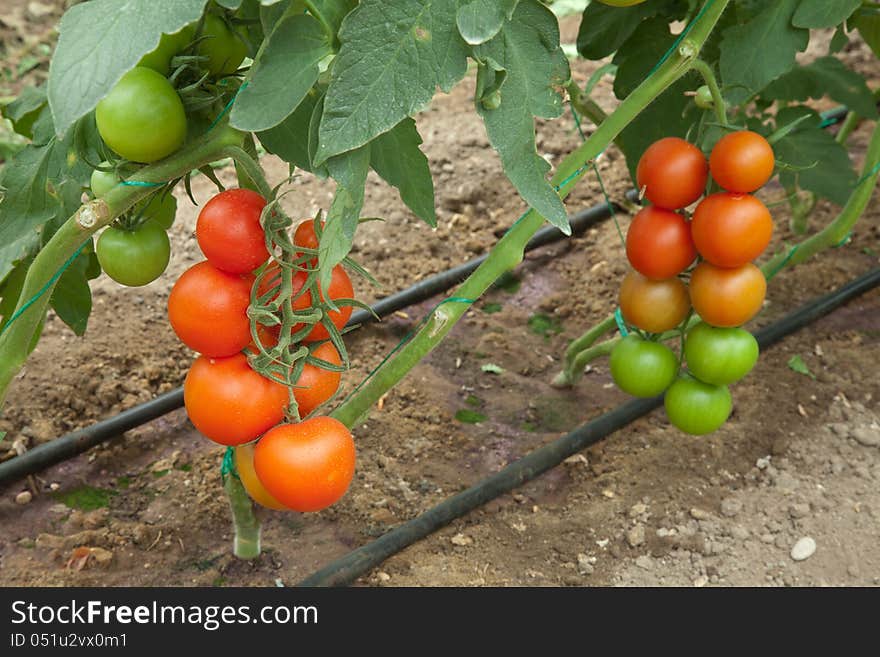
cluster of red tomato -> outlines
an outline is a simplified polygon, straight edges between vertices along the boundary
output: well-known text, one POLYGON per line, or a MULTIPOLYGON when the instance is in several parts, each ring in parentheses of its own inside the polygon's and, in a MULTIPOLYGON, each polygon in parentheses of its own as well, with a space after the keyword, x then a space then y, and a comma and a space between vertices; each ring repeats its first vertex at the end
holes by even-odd
POLYGON ((622 281, 619 302, 625 323, 646 333, 628 335, 613 349, 610 362, 612 376, 621 389, 636 396, 652 397, 665 392, 665 407, 671 423, 686 433, 701 435, 717 430, 727 419, 733 406, 728 386, 745 376, 758 360, 758 346, 752 334, 738 327, 752 318, 762 307, 766 291, 766 279, 752 261, 766 249, 773 231, 772 217, 764 204, 751 194, 771 178, 776 161, 771 146, 761 135, 746 130, 725 134, 713 149, 708 162, 699 148, 679 138, 663 138, 647 148, 637 167, 637 183, 650 203, 634 217, 626 237, 627 257, 634 269, 622 281), (684 330, 692 311, 702 319, 685 336, 683 352, 689 372, 681 375, 681 359, 657 339, 666 331, 684 330), (713 179, 724 191, 708 195, 696 206, 691 221, 681 211, 703 197, 710 171, 713 179))
MULTIPOLYGON (((256 340, 268 348, 278 343, 280 328, 260 325, 253 335, 248 314, 256 271, 270 259, 260 218, 267 201, 260 195, 247 189, 230 189, 217 194, 200 210, 195 236, 206 260, 192 266, 178 278, 168 298, 168 315, 172 328, 185 344, 201 354, 191 366, 184 384, 185 406, 191 422, 204 436, 222 445, 235 446, 239 477, 253 499, 270 508, 317 512, 338 500, 346 491, 354 474, 355 450, 351 434, 344 425, 331 417, 317 416, 298 422, 285 422, 291 393, 303 418, 329 399, 338 389, 341 374, 326 367, 341 365, 341 358, 324 327, 318 323, 302 341, 310 347, 310 355, 292 391, 283 383, 252 370, 245 350, 256 351, 256 340)), ((293 308, 306 309, 312 306, 311 292, 302 290, 307 273, 298 271, 293 278, 293 308)), ((353 298, 351 281, 340 266, 328 295, 333 299, 353 298)), ((313 222, 305 221, 296 230, 294 245, 309 249, 318 248, 313 222)), ((351 316, 351 306, 343 306, 329 317, 341 329, 351 316)), ((270 293, 273 286, 271 274, 260 287, 258 294, 270 293)), ((293 332, 303 329, 294 325, 293 332)))

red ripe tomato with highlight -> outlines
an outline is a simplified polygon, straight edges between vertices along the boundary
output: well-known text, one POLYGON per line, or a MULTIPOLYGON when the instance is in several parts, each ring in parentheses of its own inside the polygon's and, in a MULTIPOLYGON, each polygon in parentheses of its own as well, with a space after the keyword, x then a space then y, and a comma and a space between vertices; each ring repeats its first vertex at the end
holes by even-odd
POLYGON ((766 294, 766 280, 761 270, 751 263, 735 268, 720 268, 708 262, 702 262, 694 270, 691 275, 689 291, 694 310, 708 324, 718 327, 737 327, 748 321, 760 311, 766 294))
POLYGON ((239 352, 251 343, 250 323, 247 314, 253 277, 229 274, 218 269, 206 261, 194 265, 181 275, 173 287, 168 299, 168 314, 171 325, 178 337, 190 348, 207 356, 216 357, 230 356, 239 352))
POLYGON ((748 194, 718 193, 705 198, 696 208, 691 224, 693 239, 697 249, 704 259, 717 266, 731 268, 740 266, 757 258, 766 248, 770 241, 773 230, 773 222, 770 212, 760 200, 748 194))
POLYGON ((626 238, 626 254, 633 268, 648 278, 659 280, 670 278, 675 276, 687 268, 694 260, 697 254, 691 235, 691 226, 681 214, 653 206, 649 206, 642 209, 634 218, 628 230, 626 238))
POLYGON ((685 318, 690 307, 687 289, 680 279, 674 278, 657 281, 649 279, 637 272, 633 271, 628 273, 621 285, 619 303, 623 317, 627 323, 650 333, 660 333, 677 327, 685 318))
POLYGON ((763 186, 772 176, 775 166, 775 155, 768 141, 762 136, 752 131, 742 130, 725 135, 717 142, 710 155, 710 170, 715 181, 726 191, 741 193, 751 193, 763 186))
POLYGON ((264 263, 269 257, 265 242, 265 234, 260 222, 261 213, 267 202, 262 196, 248 189, 229 189, 218 194, 208 201, 202 209, 197 220, 196 235, 199 246, 209 262, 217 268, 227 273, 238 274, 249 273, 264 263))
MULTIPOLYGON (((304 417, 331 398, 337 391, 341 378, 341 372, 328 370, 314 364, 306 363, 293 391, 297 403, 300 416, 304 417)), ((331 342, 324 342, 312 351, 312 357, 338 366, 343 365, 339 353, 331 342)))
POLYGON ((287 387, 263 376, 251 369, 245 354, 236 354, 226 358, 212 358, 201 356, 195 360, 188 373, 184 385, 184 400, 188 416, 195 427, 208 438, 222 445, 235 446, 250 442, 282 421, 289 400, 287 387))
POLYGON ((254 453, 254 468, 261 483, 274 498, 289 508, 301 512, 314 512, 328 507, 340 499, 346 492, 354 475, 356 455, 354 442, 348 428, 336 419, 319 415, 296 424, 282 424, 268 431, 256 445, 254 453))
POLYGON ((636 176, 639 189, 645 189, 645 195, 651 203, 659 207, 671 210, 681 209, 692 204, 704 193, 708 177, 708 162, 700 149, 681 138, 667 137, 654 142, 644 153, 638 163, 636 176))
MULTIPOLYGON (((293 240, 295 245, 309 249, 318 250, 319 246, 319 240, 315 231, 314 220, 308 219, 301 222, 297 227, 295 231, 293 240)), ((323 228, 324 222, 321 223, 323 228)))

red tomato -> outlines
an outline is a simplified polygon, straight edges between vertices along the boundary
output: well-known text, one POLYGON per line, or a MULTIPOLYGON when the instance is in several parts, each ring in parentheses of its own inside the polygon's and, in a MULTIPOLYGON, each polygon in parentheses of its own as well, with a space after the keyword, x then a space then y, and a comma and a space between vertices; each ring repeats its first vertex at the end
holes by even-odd
POLYGON ((218 357, 230 356, 241 351, 252 341, 247 313, 253 277, 229 274, 217 269, 207 262, 200 262, 188 269, 175 283, 168 298, 168 316, 173 330, 188 347, 207 356, 218 357))
POLYGON ((354 475, 356 456, 354 442, 348 429, 340 422, 327 416, 318 416, 296 424, 283 424, 267 432, 256 445, 254 457, 254 466, 258 477, 269 493, 280 502, 291 509, 302 512, 318 511, 332 505, 344 495, 354 475))
MULTIPOLYGON (((308 415, 315 409, 328 400, 337 392, 341 378, 341 373, 332 371, 307 363, 294 388, 294 396, 297 402, 300 416, 304 417, 308 415)), ((339 353, 332 343, 327 342, 320 345, 312 351, 312 357, 338 366, 342 363, 339 353)))
POLYGON ((769 243, 772 235, 773 223, 770 213, 761 201, 747 194, 718 193, 705 198, 696 208, 691 225, 694 242, 699 253, 709 262, 720 267, 737 267, 753 260, 763 252, 769 243))
POLYGON ((675 137, 668 137, 659 140, 651 145, 643 154, 638 164, 636 177, 639 189, 645 189, 645 195, 651 203, 659 207, 673 210, 686 207, 694 202, 704 193, 708 177, 708 167, 705 156, 697 147, 682 139, 675 137))
POLYGON ((727 134, 718 141, 710 154, 710 167, 713 178, 722 188, 730 192, 747 193, 753 192, 765 184, 773 174, 775 163, 775 156, 772 148, 764 137, 752 131, 745 130, 727 134))
POLYGON ((239 274, 251 272, 265 262, 269 256, 265 243, 265 234, 260 222, 261 213, 266 204, 265 199, 257 193, 247 189, 230 189, 216 195, 202 208, 197 221, 196 235, 199 246, 209 262, 217 268, 228 273, 239 274))
MULTIPOLYGON (((302 247, 317 250, 319 247, 319 241, 315 231, 314 220, 308 219, 301 222, 297 227, 294 234, 294 245, 302 247)), ((322 226, 325 224, 322 221, 322 226)))
POLYGON ((696 251, 691 235, 691 226, 681 214, 653 206, 649 206, 642 209, 634 218, 628 230, 626 238, 626 254, 633 268, 648 278, 659 280, 674 277, 688 267, 696 257, 696 251))
POLYGON ((191 367, 184 384, 184 398, 186 410, 193 425, 206 437, 222 445, 233 446, 253 441, 259 436, 282 421, 289 400, 287 387, 253 371, 242 353, 225 358, 211 358, 204 356, 197 358, 191 367))
POLYGON ((722 327, 734 327, 742 325, 756 315, 761 309, 766 292, 766 280, 762 272, 754 264, 748 263, 736 268, 720 268, 708 262, 701 262, 692 273, 690 283, 690 297, 694 309, 705 322, 713 326, 722 327))
POLYGON ((658 281, 648 279, 636 271, 628 273, 621 285, 619 303, 622 314, 627 323, 651 333, 660 333, 677 327, 685 318, 690 307, 687 290, 684 284, 677 277, 658 281))

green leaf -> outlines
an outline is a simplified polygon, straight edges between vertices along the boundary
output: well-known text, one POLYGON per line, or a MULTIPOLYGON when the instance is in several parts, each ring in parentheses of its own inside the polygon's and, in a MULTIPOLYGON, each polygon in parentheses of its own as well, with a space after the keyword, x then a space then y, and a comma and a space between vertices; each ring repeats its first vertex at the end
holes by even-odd
POLYGON ((312 173, 322 178, 326 178, 330 175, 325 163, 316 164, 315 159, 318 147, 320 125, 323 115, 326 96, 321 95, 316 102, 311 116, 309 120, 308 148, 309 158, 312 173))
POLYGON ((252 69, 249 84, 239 92, 231 111, 230 122, 234 127, 244 131, 263 131, 278 125, 296 109, 318 78, 319 72, 318 63, 333 51, 319 22, 310 15, 294 15, 286 18, 277 25, 252 69))
POLYGON ((803 0, 795 13, 792 21, 794 26, 802 28, 815 29, 834 27, 844 22, 862 4, 862 0, 803 0))
POLYGON ((767 4, 766 8, 748 22, 728 28, 724 33, 721 48, 720 69, 726 96, 733 105, 738 104, 760 91, 770 82, 795 67, 795 54, 806 49, 809 39, 809 30, 794 27, 790 22, 800 0, 778 0, 767 4))
POLYGON ((614 93, 620 99, 625 98, 645 79, 659 60, 674 42, 675 38, 670 32, 666 19, 658 17, 643 21, 627 41, 618 50, 612 61, 618 68, 614 83, 614 93))
POLYGON ((588 59, 601 59, 615 52, 635 31, 644 19, 659 15, 672 19, 682 17, 687 10, 688 2, 681 0, 654 0, 638 5, 625 8, 614 7, 595 2, 591 2, 584 12, 577 39, 577 48, 581 55, 588 59))
POLYGON ((370 163, 371 145, 367 145, 327 160, 328 171, 337 184, 336 192, 327 215, 326 225, 322 234, 319 249, 319 261, 321 269, 320 286, 324 290, 328 289, 333 268, 347 256, 351 248, 364 200, 364 188, 370 163))
POLYGON ((62 136, 75 121, 93 109, 124 74, 135 66, 142 56, 156 48, 163 33, 175 33, 201 16, 206 0, 93 0, 71 6, 61 19, 59 41, 50 65, 48 88, 48 95, 57 134, 62 136))
POLYGON ((835 32, 829 44, 828 53, 833 54, 840 52, 849 42, 849 38, 844 27, 845 26, 840 26, 835 32))
POLYGON ((92 305, 92 299, 87 276, 91 265, 90 260, 95 256, 87 253, 81 253, 64 272, 58 280, 50 298, 50 304, 60 319, 72 329, 76 335, 82 336, 85 332, 92 305))
POLYGON ((493 374, 498 375, 502 374, 506 371, 501 367, 492 363, 488 363, 481 366, 481 371, 485 373, 493 374))
POLYGON ((467 47, 458 32, 455 22, 457 0, 362 0, 359 5, 345 20, 339 33, 342 46, 332 68, 331 82, 327 92, 315 161, 318 165, 333 156, 362 146, 427 105, 438 86, 446 92, 465 75, 467 63, 467 47))
POLYGON ((47 102, 46 88, 42 87, 26 87, 18 97, 3 108, 2 113, 4 117, 10 120, 16 133, 31 139, 33 138, 33 125, 47 102))
POLYGON ((811 121, 802 128, 792 132, 774 144, 777 161, 781 163, 780 172, 780 182, 786 187, 796 185, 803 189, 811 191, 840 205, 845 205, 857 180, 846 148, 837 142, 834 137, 821 127, 821 117, 811 110, 804 108, 787 108, 779 112, 777 118, 777 126, 784 126, 808 112, 811 116, 811 121))
POLYGON ((848 23, 849 27, 858 29, 859 33, 875 55, 880 56, 880 14, 857 13, 848 23))
POLYGON ((456 17, 456 21, 459 32, 466 42, 473 45, 484 43, 494 37, 501 29, 505 21, 511 19, 519 0, 470 0, 465 2, 459 7, 456 17))
POLYGON ((334 32, 338 32, 341 26, 343 20, 358 4, 358 0, 313 0, 313 5, 315 8, 329 25, 334 32))
POLYGON ((487 416, 479 412, 468 409, 461 409, 455 413, 455 419, 460 422, 470 424, 477 424, 487 420, 487 416))
POLYGON ((816 377, 813 375, 804 361, 799 355, 794 355, 787 363, 788 367, 795 372, 808 376, 815 380, 816 377))
MULTIPOLYGON (((503 68, 507 74, 500 92, 500 105, 495 109, 487 109, 484 103, 478 101, 477 110, 484 121, 490 142, 500 155, 505 172, 524 200, 551 223, 568 235, 570 230, 565 209, 558 195, 545 177, 551 166, 537 154, 534 117, 553 118, 562 114, 562 97, 560 90, 569 77, 568 62, 559 45, 558 24, 554 15, 536 0, 521 0, 513 17, 493 40, 474 49, 475 58, 483 62, 491 62, 494 69, 503 68)), ((482 89, 478 88, 477 98, 482 97, 482 89)))
POLYGON ((311 118, 320 97, 317 93, 313 92, 308 94, 294 111, 283 122, 269 130, 257 133, 258 138, 267 151, 280 157, 285 161, 306 171, 312 170, 309 152, 309 127, 311 118))
POLYGON ((399 190, 402 199, 414 214, 433 227, 437 224, 434 203, 434 187, 428 160, 419 148, 422 141, 413 119, 407 117, 393 129, 376 138, 371 144, 371 166, 385 181, 399 190))
POLYGON ((878 116, 874 98, 863 77, 848 68, 839 60, 832 56, 826 56, 815 61, 809 65, 797 68, 775 80, 762 92, 762 96, 768 99, 792 101, 803 101, 809 98, 818 99, 827 96, 847 106, 865 118, 874 119, 878 116))

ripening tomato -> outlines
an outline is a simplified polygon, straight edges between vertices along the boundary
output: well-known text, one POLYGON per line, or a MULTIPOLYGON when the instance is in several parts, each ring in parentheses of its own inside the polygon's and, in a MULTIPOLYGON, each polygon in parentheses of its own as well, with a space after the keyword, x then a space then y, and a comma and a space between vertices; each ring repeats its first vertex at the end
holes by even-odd
POLYGON ((250 323, 247 314, 253 277, 225 273, 205 261, 194 265, 181 275, 173 287, 168 299, 168 316, 173 329, 180 339, 190 348, 205 355, 216 357, 230 356, 242 350, 251 342, 250 323))
POLYGON ((638 212, 629 227, 626 238, 626 254, 633 268, 648 278, 659 280, 674 277, 688 267, 694 260, 697 254, 691 235, 691 226, 681 214, 653 206, 648 206, 638 212))
POLYGON ((722 188, 730 192, 749 193, 758 189, 768 181, 773 173, 775 165, 775 156, 772 148, 764 137, 752 131, 744 130, 727 134, 718 141, 710 154, 710 167, 713 178, 722 188))
POLYGON ((690 282, 690 299, 696 313, 708 324, 719 327, 734 327, 742 325, 756 315, 761 309, 766 292, 766 280, 761 270, 751 263, 735 268, 720 268, 708 262, 702 262, 692 272, 690 282))
POLYGON ((229 189, 216 195, 208 201, 199 213, 196 230, 198 244, 209 262, 220 270, 234 274, 243 274, 252 271, 264 263, 270 257, 265 242, 265 233, 260 223, 261 214, 266 204, 265 200, 260 194, 248 189, 229 189))
POLYGON ((123 285, 134 287, 147 285, 158 278, 166 270, 170 256, 170 242, 165 230, 154 221, 148 220, 132 230, 110 226, 100 236, 95 247, 97 258, 103 270, 110 278, 123 285))
POLYGON ((120 179, 114 170, 110 170, 110 163, 106 161, 100 163, 99 168, 92 171, 90 179, 90 187, 93 194, 96 198, 103 197, 112 189, 120 183, 120 179))
POLYGON ((674 382, 667 391, 664 400, 664 404, 669 421, 681 431, 693 435, 705 435, 718 429, 728 420, 732 407, 732 399, 729 389, 725 386, 712 385, 684 375, 674 382))
POLYGON ((719 193, 709 196, 699 203, 695 210, 691 224, 691 230, 697 250, 704 259, 720 267, 738 267, 757 258, 766 248, 770 241, 773 230, 773 222, 769 211, 761 201, 749 194, 719 193))
MULTIPOLYGON (((306 363, 302 372, 293 390, 300 416, 304 417, 331 398, 337 391, 341 378, 341 372, 328 370, 316 364, 306 363)), ((342 364, 339 353, 331 342, 324 342, 312 351, 311 357, 338 366, 342 364)))
POLYGON ((687 333, 684 349, 684 354, 689 371, 698 379, 714 385, 729 385, 741 379, 749 373, 756 363, 759 356, 759 344, 751 333, 740 328, 723 328, 711 326, 701 321, 687 333))
POLYGON ((197 357, 190 369, 184 383, 184 400, 188 416, 195 427, 208 438, 222 445, 234 446, 250 442, 282 421, 289 400, 287 387, 261 375, 251 368, 245 355, 240 353, 224 358, 197 357))
POLYGON ((257 443, 254 454, 254 467, 259 479, 269 493, 285 506, 300 512, 310 512, 322 510, 339 500, 346 492, 354 475, 356 455, 354 441, 347 427, 334 418, 319 416, 294 424, 282 424, 268 431, 257 443))
POLYGON ((232 30, 224 19, 214 14, 206 14, 201 35, 202 39, 197 46, 198 54, 208 58, 203 65, 213 76, 221 76, 235 73, 247 54, 247 47, 241 36, 236 31, 232 30))
MULTIPOLYGON (((319 240, 315 231, 314 220, 308 219, 301 222, 296 228, 293 241, 296 246, 312 249, 317 251, 319 247, 319 240)), ((324 222, 321 223, 323 228, 324 222)))
POLYGON ((615 345, 610 355, 610 369, 613 380, 622 391, 637 397, 653 397, 664 392, 675 379, 679 370, 678 359, 669 347, 661 343, 645 340, 636 334, 630 334, 615 345))
POLYGON ((167 79, 152 69, 144 67, 135 67, 124 75, 108 94, 97 104, 95 117, 97 128, 102 138, 111 149, 128 160, 143 163, 151 163, 161 159, 178 150, 185 142, 187 127, 186 115, 183 104, 177 92, 167 79))
POLYGON ((645 195, 651 203, 659 207, 671 210, 681 209, 693 203, 704 193, 708 177, 708 166, 705 156, 697 147, 681 138, 667 137, 657 141, 647 148, 638 163, 636 176, 639 189, 645 189, 645 195))
POLYGON ((687 290, 684 284, 677 277, 658 281, 649 279, 637 272, 633 271, 627 274, 621 285, 619 303, 623 317, 628 324, 652 333, 660 333, 677 327, 685 318, 690 307, 687 290))
POLYGON ((234 449, 236 471, 241 482, 250 497, 261 506, 276 510, 289 510, 285 506, 276 500, 264 487, 257 476, 253 464, 254 444, 251 443, 237 446, 234 449))

